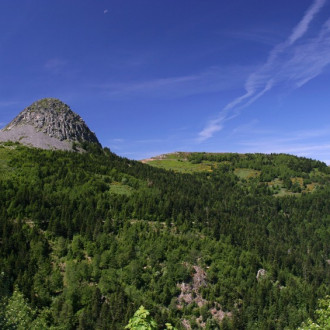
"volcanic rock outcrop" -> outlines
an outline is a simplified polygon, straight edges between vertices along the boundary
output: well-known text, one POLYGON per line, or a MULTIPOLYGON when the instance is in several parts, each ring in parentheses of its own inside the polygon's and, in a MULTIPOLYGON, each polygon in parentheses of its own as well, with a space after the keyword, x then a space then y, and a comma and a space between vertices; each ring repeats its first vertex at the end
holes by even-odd
POLYGON ((72 111, 69 106, 57 99, 53 98, 45 98, 35 102, 25 109, 12 121, 0 131, 0 141, 8 141, 19 142, 25 145, 46 149, 52 149, 71 150, 75 149, 74 145, 86 142, 91 143, 100 144, 95 134, 88 127, 80 116, 72 111))

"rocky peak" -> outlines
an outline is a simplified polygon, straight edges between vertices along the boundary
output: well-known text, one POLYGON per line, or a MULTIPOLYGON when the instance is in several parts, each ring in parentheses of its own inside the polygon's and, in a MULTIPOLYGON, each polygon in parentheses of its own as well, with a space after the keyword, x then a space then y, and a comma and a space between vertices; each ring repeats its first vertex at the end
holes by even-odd
POLYGON ((0 132, 0 141, 8 140, 19 141, 22 143, 47 149, 71 149, 72 142, 87 142, 99 144, 97 137, 88 127, 80 116, 71 110, 69 106, 57 99, 53 98, 45 98, 35 102, 26 108, 0 132))
POLYGON ((15 127, 21 125, 32 125, 39 132, 45 133, 50 137, 56 138, 62 141, 64 140, 68 140, 80 142, 85 141, 99 143, 94 133, 91 132, 81 117, 72 111, 68 105, 57 99, 53 98, 45 98, 35 102, 25 109, 10 123, 4 128, 4 131, 11 130, 15 127))

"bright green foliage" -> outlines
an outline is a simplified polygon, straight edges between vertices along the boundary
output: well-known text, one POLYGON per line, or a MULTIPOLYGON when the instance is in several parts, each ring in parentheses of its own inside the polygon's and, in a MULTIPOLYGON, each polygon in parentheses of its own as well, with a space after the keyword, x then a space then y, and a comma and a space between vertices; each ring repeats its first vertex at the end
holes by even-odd
POLYGON ((282 154, 269 154, 271 155, 260 154, 211 153, 191 152, 176 152, 178 153, 165 154, 158 158, 152 160, 148 160, 148 164, 156 167, 185 173, 210 172, 221 168, 228 172, 233 172, 240 180, 243 185, 246 181, 253 182, 266 183, 269 188, 271 193, 278 196, 298 195, 302 192, 307 193, 314 192, 317 187, 323 186, 325 182, 329 182, 329 171, 324 163, 319 161, 282 154))
POLYGON ((157 329, 157 324, 154 319, 150 316, 150 312, 147 310, 142 306, 140 306, 140 307, 135 313, 133 317, 129 320, 129 324, 125 327, 125 329, 138 330, 152 330, 157 329))
POLYGON ((316 316, 316 320, 314 322, 310 319, 308 319, 306 323, 303 323, 302 327, 301 327, 297 330, 311 330, 316 329, 329 330, 330 328, 330 296, 328 296, 324 299, 320 299, 318 304, 318 308, 315 312, 316 316))
MULTIPOLYGON (((136 330, 153 330, 158 328, 156 321, 150 316, 150 312, 143 307, 145 306, 140 306, 138 310, 135 313, 133 317, 129 320, 129 324, 125 327, 125 329, 136 330)), ((166 326, 166 330, 178 330, 169 323, 166 323, 165 326, 166 326)))
POLYGON ((2 309, 0 313, 1 322, 0 323, 0 327, 3 329, 14 329, 23 330, 27 329, 36 330, 50 329, 47 323, 47 319, 49 319, 49 310, 47 309, 42 310, 38 316, 36 311, 31 308, 27 300, 17 287, 14 292, 7 302, 3 301, 1 305, 2 309))
POLYGON ((30 328, 35 313, 28 304, 22 293, 16 288, 13 293, 8 302, 5 308, 5 327, 9 329, 26 329, 30 328))
MULTIPOLYGON (((205 323, 207 329, 295 329, 313 314, 318 299, 330 293, 329 259, 330 215, 329 167, 320 162, 287 155, 185 154, 186 160, 176 161, 191 166, 209 166, 211 171, 180 173, 160 169, 116 156, 109 151, 95 148, 83 154, 32 149, 9 143, 0 149, 0 282, 1 306, 7 306, 8 301, 15 301, 25 313, 23 319, 36 327, 75 329, 123 329, 141 304, 150 310, 159 327, 165 327, 167 321, 181 329, 183 319, 196 329, 199 321, 205 323), (206 271, 206 283, 192 295, 193 300, 197 296, 207 302, 200 308, 196 302, 179 304, 177 299, 181 292, 180 283, 193 284, 194 265, 206 271), (227 315, 221 323, 213 315, 216 310, 227 315), (265 269, 267 275, 257 281, 256 276, 259 269, 265 269), (13 292, 17 286, 26 299, 13 292), (312 194, 303 193, 310 186, 314 186, 312 194)), ((0 322, 4 321, 4 314, 0 312, 0 322)))

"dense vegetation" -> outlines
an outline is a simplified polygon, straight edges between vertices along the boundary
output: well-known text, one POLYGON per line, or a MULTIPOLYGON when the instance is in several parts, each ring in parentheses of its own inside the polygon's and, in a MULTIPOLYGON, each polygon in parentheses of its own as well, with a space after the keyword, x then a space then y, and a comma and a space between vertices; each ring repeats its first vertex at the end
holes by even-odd
POLYGON ((39 150, 8 143, 0 146, 0 291, 1 298, 0 328, 107 329, 123 329, 140 305, 145 306, 161 329, 168 322, 180 329, 188 322, 194 329, 203 326, 209 329, 293 329, 309 318, 314 319, 318 299, 329 295, 330 231, 330 170, 323 162, 286 155, 239 154, 180 154, 174 161, 190 169, 178 173, 118 157, 109 150, 90 145, 85 146, 88 152, 81 153, 39 150))

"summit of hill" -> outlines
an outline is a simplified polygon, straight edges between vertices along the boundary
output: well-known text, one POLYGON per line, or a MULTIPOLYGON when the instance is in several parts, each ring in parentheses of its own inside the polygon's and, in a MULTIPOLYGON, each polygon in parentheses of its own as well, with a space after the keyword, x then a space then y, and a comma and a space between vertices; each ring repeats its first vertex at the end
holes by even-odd
POLYGON ((45 149, 73 150, 76 143, 80 144, 86 142, 91 143, 100 144, 95 134, 88 127, 84 121, 77 113, 73 112, 69 106, 58 99, 54 98, 44 98, 33 103, 22 111, 7 125, 0 131, 0 141, 8 141, 19 142, 25 145, 45 149))

